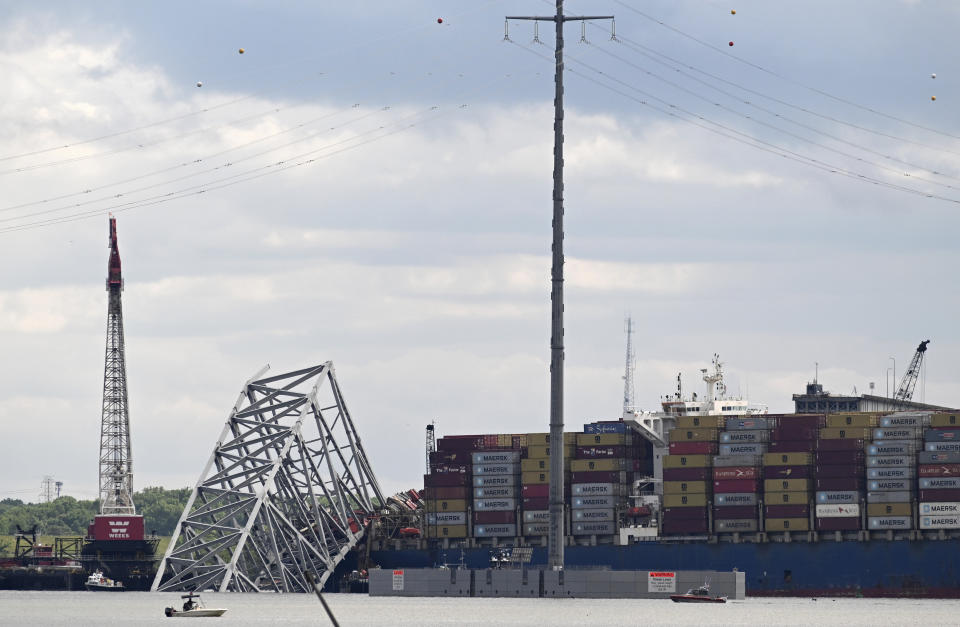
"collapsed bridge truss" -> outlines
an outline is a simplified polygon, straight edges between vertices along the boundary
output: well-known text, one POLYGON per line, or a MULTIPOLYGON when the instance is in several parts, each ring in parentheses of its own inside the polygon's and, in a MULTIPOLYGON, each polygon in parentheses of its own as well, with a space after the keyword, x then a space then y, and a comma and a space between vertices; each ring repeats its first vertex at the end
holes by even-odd
POLYGON ((359 541, 376 509, 384 500, 336 381, 332 361, 313 367, 265 378, 266 367, 245 384, 182 515, 155 578, 152 591, 190 590, 303 592, 312 590, 307 573, 322 585, 340 561, 359 541))

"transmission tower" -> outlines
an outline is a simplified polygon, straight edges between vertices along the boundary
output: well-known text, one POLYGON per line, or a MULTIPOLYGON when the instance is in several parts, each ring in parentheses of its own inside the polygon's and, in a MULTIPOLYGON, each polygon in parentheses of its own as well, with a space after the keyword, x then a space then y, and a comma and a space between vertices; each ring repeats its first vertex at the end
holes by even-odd
POLYGON ((108 295, 108 306, 100 445, 99 478, 100 514, 136 514, 132 496, 132 462, 129 423, 129 411, 125 359, 123 319, 121 297, 123 283, 115 218, 109 217, 109 242, 110 250, 106 288, 108 295))
MULTIPOLYGON (((552 16, 506 16, 507 24, 512 20, 552 21, 555 25, 555 93, 553 187, 551 298, 552 311, 551 320, 551 345, 550 440, 550 465, 548 559, 550 568, 558 571, 564 567, 564 486, 563 431, 564 423, 563 402, 564 346, 563 313, 564 309, 563 292, 563 193, 564 189, 563 168, 563 122, 564 118, 563 97, 564 48, 563 27, 566 22, 605 19, 613 20, 613 16, 565 16, 563 10, 563 0, 556 0, 556 13, 552 16)), ((509 31, 505 28, 505 39, 509 41, 509 31)))
POLYGON ((51 503, 54 499, 54 481, 52 476, 47 475, 43 477, 41 484, 40 499, 41 503, 51 503))
POLYGON ((635 400, 635 383, 634 379, 635 363, 635 358, 632 345, 632 318, 627 317, 625 324, 626 326, 627 339, 624 381, 624 394, 623 417, 633 414, 636 409, 635 400))

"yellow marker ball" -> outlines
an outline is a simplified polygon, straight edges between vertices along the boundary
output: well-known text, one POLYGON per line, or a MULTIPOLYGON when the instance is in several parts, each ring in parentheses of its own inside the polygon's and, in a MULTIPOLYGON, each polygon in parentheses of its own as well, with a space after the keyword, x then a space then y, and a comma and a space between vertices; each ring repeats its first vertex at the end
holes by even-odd
POLYGON ((244 54, 245 50, 242 48, 240 48, 238 52, 240 53, 238 54, 244 54))
POLYGON ((931 100, 934 101, 936 100, 936 96, 931 96, 931 100))
POLYGON ((731 10, 731 14, 734 15, 736 14, 736 10, 731 10))

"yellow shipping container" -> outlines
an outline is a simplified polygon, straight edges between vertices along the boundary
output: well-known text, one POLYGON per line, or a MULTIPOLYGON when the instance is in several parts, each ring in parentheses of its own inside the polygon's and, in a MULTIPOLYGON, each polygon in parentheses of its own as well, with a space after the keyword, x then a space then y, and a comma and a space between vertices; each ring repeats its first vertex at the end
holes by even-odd
POLYGON ((808 479, 766 479, 764 482, 764 488, 765 492, 790 492, 809 491, 811 488, 811 481, 808 479))
POLYGON ((819 438, 824 440, 841 439, 862 439, 866 440, 871 439, 871 428, 867 427, 826 427, 820 429, 819 438))
POLYGON ((521 472, 521 481, 522 485, 541 484, 549 483, 549 478, 550 474, 548 470, 544 471, 537 471, 521 472))
POLYGON ((723 428, 725 425, 726 416, 681 416, 676 419, 676 429, 723 428))
POLYGON ((764 493, 764 504, 769 505, 796 504, 800 505, 809 504, 811 497, 810 492, 802 491, 770 491, 764 493))
MULTIPOLYGON (((514 434, 513 437, 518 439, 517 446, 521 447, 525 447, 528 445, 527 440, 527 434, 514 434)), ((510 445, 513 446, 513 444, 510 445)))
POLYGON ((698 428, 694 429, 686 429, 674 428, 669 433, 669 442, 706 442, 717 441, 719 431, 716 429, 698 428))
POLYGON ((879 422, 879 415, 875 413, 868 413, 863 412, 859 413, 851 413, 831 414, 826 417, 826 427, 831 428, 858 427, 876 427, 879 422))
POLYGON ((663 468, 707 467, 711 467, 711 456, 707 455, 666 455, 662 457, 663 468))
POLYGON ((812 465, 813 461, 813 456, 811 453, 794 452, 790 453, 765 453, 763 456, 763 464, 766 466, 789 466, 812 465))
MULTIPOLYGON (((527 446, 534 446, 539 445, 546 446, 550 445, 550 433, 527 433, 526 438, 527 446)), ((582 434, 574 432, 565 432, 563 435, 563 439, 564 445, 575 445, 577 441, 577 436, 582 434)))
POLYGON ((571 460, 569 469, 573 472, 592 471, 611 471, 632 470, 632 460, 628 460, 621 458, 613 458, 610 459, 571 460))
POLYGON ((707 481, 663 481, 663 494, 705 493, 706 493, 709 485, 707 481))
POLYGON ((431 538, 465 538, 467 535, 467 525, 434 526, 427 526, 427 532, 426 537, 431 538))
POLYGON ((583 433, 577 434, 576 443, 579 446, 612 446, 630 444, 630 439, 627 434, 612 433, 596 434, 590 434, 583 433))
MULTIPOLYGON (((549 453, 550 449, 549 445, 531 445, 527 447, 527 459, 545 459, 549 458, 549 453)), ((568 446, 564 445, 564 458, 573 458, 575 451, 575 446, 568 446)))
MULTIPOLYGON (((521 460, 521 472, 537 472, 545 470, 549 471, 550 467, 550 458, 540 458, 538 459, 527 459, 521 460)), ((564 471, 569 471, 571 466, 571 458, 565 458, 563 462, 564 471)))
POLYGON ((769 533, 781 531, 809 531, 809 522, 808 518, 770 518, 765 521, 765 530, 769 533))
POLYGON ((960 426, 960 414, 942 413, 936 413, 931 415, 931 422, 930 426, 935 427, 951 427, 960 426))
POLYGON ((663 508, 682 507, 707 507, 707 494, 663 494, 663 508))
POLYGON ((912 516, 912 505, 909 503, 869 503, 867 506, 867 516, 912 516))
POLYGON ((450 500, 425 500, 425 508, 428 513, 449 511, 452 512, 461 512, 467 510, 467 501, 464 499, 454 499, 450 500))

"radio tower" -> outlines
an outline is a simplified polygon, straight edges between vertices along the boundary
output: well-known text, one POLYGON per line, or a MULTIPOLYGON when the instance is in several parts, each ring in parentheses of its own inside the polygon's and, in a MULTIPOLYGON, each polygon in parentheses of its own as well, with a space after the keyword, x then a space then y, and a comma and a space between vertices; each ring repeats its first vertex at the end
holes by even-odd
POLYGON ((115 218, 109 217, 109 241, 110 251, 106 289, 109 293, 100 446, 99 479, 100 511, 101 515, 136 514, 132 496, 132 463, 129 424, 129 412, 125 360, 123 321, 121 295, 123 284, 115 218))
POLYGON ((635 361, 632 344, 632 318, 628 317, 626 321, 627 344, 626 351, 626 359, 624 379, 624 394, 623 417, 625 418, 633 414, 636 410, 635 399, 635 385, 634 381, 635 361))

